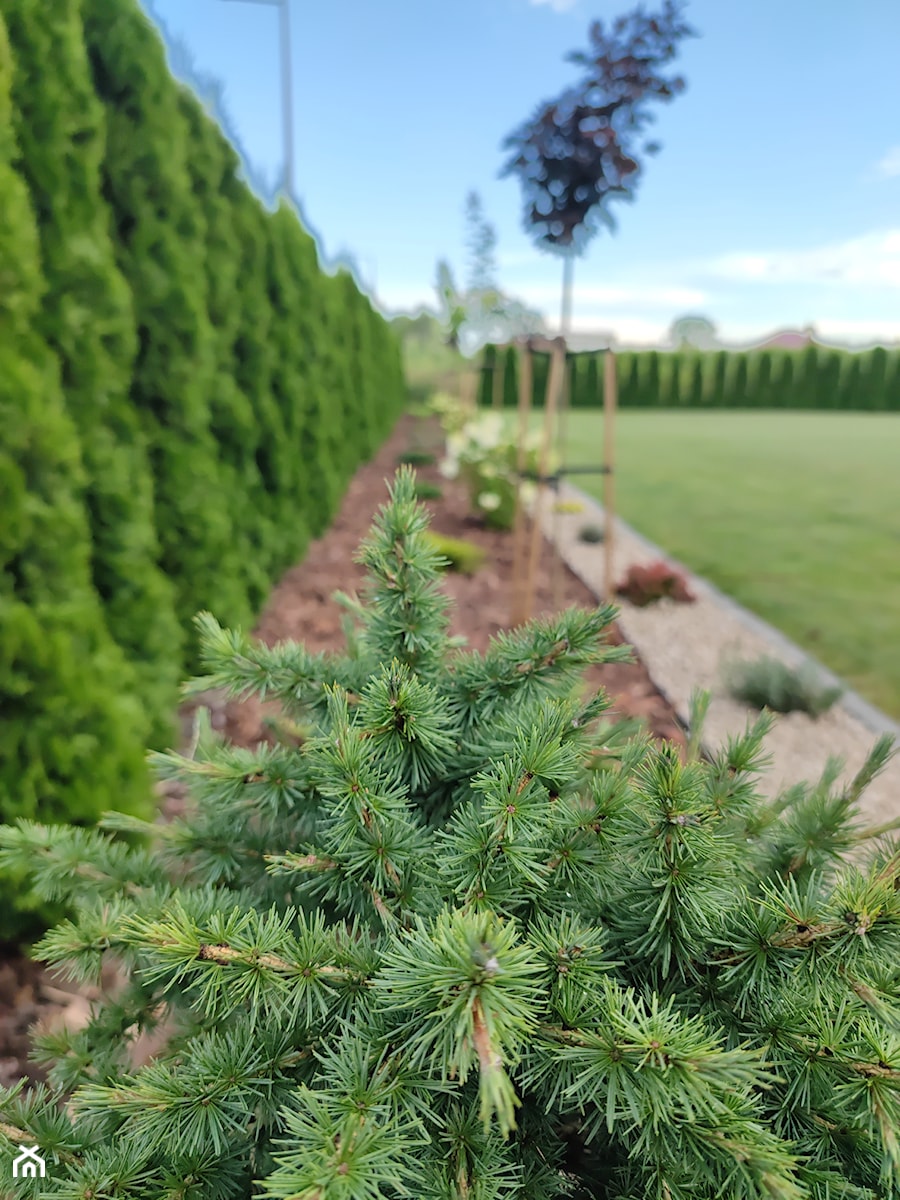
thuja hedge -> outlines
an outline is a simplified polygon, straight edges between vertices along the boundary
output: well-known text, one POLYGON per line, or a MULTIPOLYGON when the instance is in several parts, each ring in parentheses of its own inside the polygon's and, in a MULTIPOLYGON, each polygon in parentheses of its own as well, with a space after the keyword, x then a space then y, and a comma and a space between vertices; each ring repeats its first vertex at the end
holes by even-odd
MULTIPOLYGON (((110 633, 108 617, 92 577, 92 542, 85 496, 89 491, 79 432, 65 401, 63 364, 43 332, 44 316, 54 305, 42 267, 41 246, 25 180, 12 166, 18 157, 10 98, 11 55, 4 25, 0 19, 0 430, 0 495, 2 499, 0 543, 0 823, 12 815, 42 819, 95 819, 112 799, 118 807, 140 809, 144 772, 141 742, 147 726, 133 668, 110 633)), ((0 883, 0 941, 19 929, 9 911, 14 900, 23 917, 38 904, 26 890, 7 879, 0 883)))
POLYGON ((387 324, 345 271, 328 276, 319 265, 314 241, 287 200, 270 212, 242 182, 237 154, 192 92, 170 76, 163 43, 136 0, 56 0, 50 22, 39 0, 4 0, 0 27, 0 464, 4 505, 0 638, 0 822, 19 816, 89 821, 102 809, 147 807, 144 747, 170 743, 179 680, 196 667, 192 616, 207 608, 229 624, 252 621, 274 579, 326 528, 350 475, 387 434, 405 400, 399 347, 387 324))
POLYGON ((141 690, 154 714, 161 716, 168 709, 179 672, 170 647, 181 642, 173 606, 173 584, 161 571, 154 513, 153 480, 140 431, 140 418, 130 394, 137 343, 131 291, 116 262, 108 212, 101 193, 105 134, 104 114, 92 84, 77 3, 57 3, 52 21, 39 17, 34 0, 8 0, 3 11, 14 52, 13 117, 18 149, 15 165, 28 187, 39 234, 44 291, 35 325, 56 353, 62 374, 65 405, 77 427, 85 471, 84 498, 90 523, 92 580, 103 604, 110 632, 137 668, 141 690), (46 64, 53 64, 53 79, 47 74, 46 64))
MULTIPOLYGON (((813 345, 805 350, 709 351, 624 351, 616 353, 619 404, 623 407, 809 409, 900 411, 900 351, 889 351, 880 347, 864 352, 841 351, 813 345)), ((493 372, 499 356, 504 406, 516 405, 518 393, 518 353, 514 348, 487 346, 484 351, 479 397, 481 405, 493 404, 493 372)), ((570 353, 572 407, 594 407, 602 403, 603 353, 570 353)), ((534 407, 543 406, 549 367, 549 354, 534 354, 534 407)))

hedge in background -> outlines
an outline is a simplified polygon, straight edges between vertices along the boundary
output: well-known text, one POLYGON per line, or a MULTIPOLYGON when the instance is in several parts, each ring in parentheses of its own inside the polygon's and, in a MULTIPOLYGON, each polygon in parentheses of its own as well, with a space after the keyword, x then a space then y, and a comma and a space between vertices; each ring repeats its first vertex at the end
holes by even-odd
POLYGON ((133 0, 82 0, 85 32, 97 90, 106 107, 110 136, 106 163, 107 196, 120 229, 120 265, 133 290, 140 345, 131 397, 145 424, 153 461, 163 566, 176 585, 178 618, 186 629, 195 611, 207 607, 223 621, 247 624, 273 578, 305 551, 309 537, 325 531, 350 472, 373 447, 363 433, 363 415, 370 416, 376 443, 388 432, 404 399, 399 348, 380 315, 362 370, 376 377, 380 353, 396 365, 389 391, 377 397, 330 391, 324 365, 327 350, 346 355, 345 312, 325 321, 328 291, 312 239, 285 201, 274 214, 267 212, 237 177, 238 157, 193 94, 168 75, 162 43, 133 0))
MULTIPOLYGON (((290 490, 282 494, 302 497, 301 509, 309 534, 315 538, 325 530, 337 497, 337 482, 334 472, 329 424, 340 419, 322 391, 316 334, 318 330, 308 298, 319 272, 314 242, 285 203, 281 203, 270 222, 269 268, 274 310, 272 335, 276 350, 277 366, 273 381, 289 444, 292 448, 290 490)), ((287 513, 283 513, 282 524, 286 524, 287 513)))
POLYGON ((106 111, 108 138, 103 168, 105 192, 117 232, 116 247, 120 267, 132 290, 139 346, 131 383, 131 399, 141 418, 149 446, 155 484, 162 567, 176 585, 176 610, 183 629, 200 607, 231 613, 235 623, 246 623, 251 614, 241 582, 240 549, 233 538, 227 494, 228 475, 212 430, 212 404, 217 382, 215 333, 207 307, 209 275, 217 266, 207 258, 207 213, 202 198, 194 194, 189 164, 191 146, 176 84, 168 70, 161 41, 148 35, 148 23, 136 4, 113 0, 83 0, 84 35, 98 93, 106 111))
MULTIPOLYGON (((138 698, 135 676, 110 635, 91 573, 92 546, 78 433, 62 401, 60 362, 40 333, 40 313, 49 298, 41 269, 40 241, 26 186, 11 165, 20 155, 14 139, 10 95, 12 61, 4 21, 0 18, 0 409, 0 494, 4 498, 0 533, 0 814, 5 818, 93 820, 111 804, 140 813, 145 796, 143 743, 149 727, 138 698)), ((0 941, 29 930, 26 914, 36 907, 28 893, 11 894, 8 882, 0 888, 0 941), (24 916, 14 921, 10 912, 13 901, 24 916)))
POLYGON ((264 491, 256 454, 262 432, 252 402, 242 384, 253 385, 237 364, 235 354, 244 305, 241 292, 244 287, 239 202, 246 189, 238 178, 239 157, 188 91, 182 88, 177 98, 186 133, 187 166, 192 194, 204 216, 202 239, 206 265, 204 305, 210 322, 212 382, 209 393, 209 431, 217 451, 220 491, 214 500, 225 508, 230 525, 234 567, 235 603, 246 611, 256 612, 268 592, 270 564, 257 548, 268 540, 262 527, 267 517, 258 507, 264 491))
MULTIPOLYGON (((400 351, 389 326, 346 275, 323 275, 313 240, 287 202, 271 214, 240 179, 238 156, 192 92, 171 78, 161 39, 135 0, 58 0, 50 22, 41 0, 6 0, 0 68, 0 460, 4 523, 0 538, 4 575, 0 600, 0 823, 19 816, 90 823, 105 808, 147 810, 150 791, 142 747, 170 745, 179 679, 194 670, 192 617, 203 608, 230 624, 250 624, 276 577, 326 528, 349 476, 388 434, 405 400, 400 351)), ((15 936, 8 921, 0 937, 15 936)))
POLYGON ((173 721, 171 697, 180 677, 179 663, 171 653, 183 640, 175 618, 173 586, 159 567, 152 476, 138 414, 128 396, 137 344, 131 291, 117 267, 109 226, 109 212, 101 197, 101 168, 105 147, 105 121, 94 91, 82 35, 79 0, 58 0, 51 21, 37 0, 6 0, 4 15, 15 52, 13 111, 19 150, 16 166, 28 184, 40 235, 43 274, 46 287, 35 325, 59 356, 67 408, 78 427, 85 472, 85 500, 90 521, 92 579, 105 607, 109 630, 137 669, 140 692, 153 725, 150 742, 171 738, 173 721))
MULTIPOLYGON (((809 409, 900 411, 900 351, 877 348, 864 352, 837 350, 814 345, 799 351, 782 350, 728 351, 626 351, 616 352, 620 407, 809 409)), ((569 353, 572 407, 594 407, 602 404, 602 353, 569 353)), ((504 364, 503 404, 508 407, 517 404, 518 352, 512 348, 484 347, 478 403, 493 404, 492 377, 498 351, 504 364)), ((533 407, 543 407, 550 356, 535 353, 533 407)))
POLYGON ((392 410, 392 397, 405 392, 402 360, 393 337, 386 337, 383 319, 372 305, 368 296, 359 291, 349 273, 340 270, 335 277, 335 285, 343 297, 344 318, 341 324, 344 339, 343 352, 349 368, 350 395, 357 397, 358 422, 354 434, 359 440, 359 450, 366 459, 374 452, 384 435, 392 410))

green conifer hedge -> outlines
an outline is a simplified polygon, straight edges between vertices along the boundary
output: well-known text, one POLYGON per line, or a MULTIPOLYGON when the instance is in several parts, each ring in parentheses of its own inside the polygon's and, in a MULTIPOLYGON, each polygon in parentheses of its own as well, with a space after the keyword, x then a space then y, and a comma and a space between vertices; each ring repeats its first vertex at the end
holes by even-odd
MULTIPOLYGON (((62 364, 42 333, 44 308, 53 305, 41 267, 41 242, 25 182, 13 167, 21 154, 14 137, 11 98, 12 58, 4 24, 0 20, 0 430, 0 494, 2 498, 0 542, 0 819, 25 818, 94 820, 110 804, 137 812, 147 808, 142 745, 150 734, 134 671, 113 639, 92 576, 92 542, 87 503, 89 491, 78 432, 64 401, 62 364)), ((0 941, 17 933, 20 924, 10 916, 13 905, 26 915, 35 908, 35 899, 16 877, 0 880, 0 941)))
MULTIPOLYGON (((626 351, 616 352, 620 407, 685 407, 881 410, 900 411, 900 351, 878 348, 865 352, 840 351, 812 345, 803 350, 713 351, 626 351)), ((602 405, 602 377, 602 354, 570 353, 569 358, 574 380, 571 407, 596 407, 602 405)), ((518 360, 515 350, 501 350, 506 359, 504 404, 509 407, 518 401, 518 360)), ((485 346, 478 395, 480 404, 491 404, 491 374, 498 347, 485 346)), ((533 407, 544 406, 548 355, 535 353, 533 407)))
MULTIPOLYGON (((145 808, 151 791, 142 749, 171 743, 179 680, 197 663, 192 617, 202 609, 229 623, 249 622, 274 580, 328 524, 349 476, 389 432, 405 401, 400 349, 388 324, 346 274, 324 274, 312 239, 287 200, 271 213, 241 179, 237 154, 195 95, 170 75, 162 40, 136 0, 57 0, 6 0, 0 11, 0 393, 0 466, 4 499, 2 620, 0 634, 4 716, 0 754, 0 822, 21 814, 88 822, 108 807, 145 808)), ((14 937, 20 925, 8 921, 0 937, 14 937)))
POLYGON ((137 669, 142 698, 156 726, 154 740, 172 735, 171 697, 179 679, 179 656, 172 651, 184 640, 175 618, 173 586, 160 567, 154 507, 154 484, 139 415, 129 395, 137 343, 132 293, 116 264, 108 210, 101 192, 101 167, 105 152, 105 118, 92 84, 80 17, 80 0, 58 0, 52 20, 35 0, 10 0, 2 9, 15 53, 13 112, 19 151, 16 166, 27 183, 39 230, 45 291, 35 325, 59 356, 67 411, 77 425, 85 472, 85 497, 90 523, 92 577, 104 606, 109 630, 137 669))

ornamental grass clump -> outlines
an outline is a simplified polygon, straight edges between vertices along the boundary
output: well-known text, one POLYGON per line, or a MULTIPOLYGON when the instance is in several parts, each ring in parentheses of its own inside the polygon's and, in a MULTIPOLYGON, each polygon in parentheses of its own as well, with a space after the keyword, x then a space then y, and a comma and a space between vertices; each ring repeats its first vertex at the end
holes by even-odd
POLYGON ((445 569, 467 575, 473 575, 482 567, 487 556, 486 550, 472 542, 429 532, 427 536, 429 545, 444 561, 445 569))
POLYGON ((758 709, 768 708, 779 713, 804 712, 815 719, 830 709, 842 697, 843 689, 838 686, 830 686, 822 682, 811 664, 796 666, 770 656, 764 656, 755 660, 734 662, 725 668, 726 685, 731 696, 758 709))
POLYGON ((607 697, 577 692, 584 667, 628 654, 603 642, 615 609, 571 610, 497 637, 484 655, 453 650, 439 570, 409 471, 401 472, 360 553, 370 578, 346 654, 314 654, 291 642, 269 647, 199 617, 207 676, 190 687, 280 701, 305 740, 241 750, 218 741, 204 723, 192 756, 155 755, 161 775, 186 781, 193 797, 183 817, 163 825, 110 816, 103 831, 18 824, 1 832, 3 862, 29 867, 42 894, 67 901, 74 916, 45 937, 38 955, 75 978, 96 983, 106 962, 118 961, 126 984, 96 1007, 84 1030, 39 1035, 34 1053, 50 1074, 47 1088, 0 1092, 1 1171, 21 1146, 38 1146, 48 1165, 45 1179, 17 1181, 16 1196, 134 1200, 276 1197, 310 1200, 552 1200, 781 1200, 900 1197, 900 842, 859 826, 858 796, 891 754, 884 738, 846 791, 833 792, 833 778, 765 801, 755 789, 768 713, 706 762, 697 758, 703 697, 696 697, 688 751, 623 736, 603 720, 607 697), (147 1063, 133 1062, 139 1033, 155 1029, 163 1048, 147 1063))

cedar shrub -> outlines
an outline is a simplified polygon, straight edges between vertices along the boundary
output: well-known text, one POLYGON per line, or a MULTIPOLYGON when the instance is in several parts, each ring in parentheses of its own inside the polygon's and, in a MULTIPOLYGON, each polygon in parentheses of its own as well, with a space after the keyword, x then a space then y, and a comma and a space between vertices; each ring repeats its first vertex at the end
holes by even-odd
POLYGON ((0 832, 3 864, 29 867, 41 894, 68 897, 78 914, 45 937, 40 956, 78 978, 95 981, 110 956, 126 971, 124 990, 96 1007, 85 1029, 38 1036, 35 1053, 51 1074, 47 1089, 0 1092, 0 1141, 10 1159, 20 1144, 39 1144, 49 1162, 45 1181, 23 1181, 21 1195, 126 1200, 267 1196, 309 1200, 395 1199, 768 1200, 900 1198, 900 843, 859 827, 857 799, 891 752, 883 738, 849 788, 833 791, 834 776, 766 802, 754 787, 771 718, 766 714, 707 761, 696 758, 704 697, 695 698, 688 755, 602 724, 606 696, 573 694, 588 662, 623 660, 628 651, 602 642, 615 609, 571 610, 497 637, 485 655, 454 651, 413 475, 404 469, 360 554, 370 579, 346 655, 317 655, 292 642, 267 648, 205 616, 199 619, 206 675, 193 686, 280 699, 300 736, 246 751, 218 743, 204 723, 193 756, 157 755, 160 773, 190 782, 194 804, 168 826, 109 817, 106 832, 51 829, 26 821, 0 832), (145 1064, 130 1061, 138 1031, 157 1028, 163 1048, 145 1064), (127 850, 112 835, 124 829, 144 832, 150 844, 127 850))

